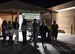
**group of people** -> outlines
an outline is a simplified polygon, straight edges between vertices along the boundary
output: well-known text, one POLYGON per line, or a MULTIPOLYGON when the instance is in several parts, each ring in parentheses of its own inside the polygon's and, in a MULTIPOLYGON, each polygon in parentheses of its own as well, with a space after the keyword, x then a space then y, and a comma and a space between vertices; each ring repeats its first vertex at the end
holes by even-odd
MULTIPOLYGON (((40 26, 37 22, 37 19, 34 19, 34 21, 32 25, 33 29, 33 38, 34 46, 35 48, 40 47, 37 45, 38 37, 39 33, 41 36, 42 43, 43 47, 45 47, 46 37, 46 33, 48 33, 48 38, 52 38, 51 39, 53 46, 56 44, 58 32, 58 27, 59 29, 58 25, 57 25, 55 20, 54 19, 53 23, 50 28, 46 25, 44 21, 43 20, 41 25, 40 26)), ((12 46, 13 42, 12 38, 13 40, 13 36, 14 32, 16 36, 15 39, 14 43, 17 44, 18 43, 19 33, 18 35, 19 29, 19 23, 17 21, 17 17, 13 23, 10 21, 9 20, 8 24, 6 20, 3 21, 2 26, 2 31, 3 39, 3 43, 6 43, 6 38, 8 34, 9 38, 9 45, 12 46)), ((27 34, 28 27, 26 19, 23 19, 23 21, 21 27, 23 39, 23 43, 22 41, 23 44, 27 44, 27 40, 26 35, 27 37, 26 33, 27 34)))
POLYGON ((33 35, 34 47, 36 47, 36 48, 40 46, 37 45, 38 37, 39 33, 41 36, 42 44, 44 48, 46 45, 45 41, 46 43, 46 33, 48 33, 48 39, 50 39, 54 47, 55 43, 56 44, 58 32, 58 27, 59 29, 58 23, 57 25, 55 20, 54 20, 52 25, 50 27, 46 25, 44 21, 41 22, 43 23, 39 26, 36 19, 34 19, 33 28, 33 35))
POLYGON ((17 21, 17 18, 15 18, 15 20, 12 24, 12 21, 8 21, 8 24, 6 20, 3 21, 2 26, 2 33, 3 39, 2 43, 4 44, 8 44, 6 42, 6 37, 9 36, 9 41, 8 42, 9 46, 12 46, 13 42, 13 38, 14 32, 16 36, 15 39, 15 44, 17 44, 18 40, 18 36, 19 24, 17 21))

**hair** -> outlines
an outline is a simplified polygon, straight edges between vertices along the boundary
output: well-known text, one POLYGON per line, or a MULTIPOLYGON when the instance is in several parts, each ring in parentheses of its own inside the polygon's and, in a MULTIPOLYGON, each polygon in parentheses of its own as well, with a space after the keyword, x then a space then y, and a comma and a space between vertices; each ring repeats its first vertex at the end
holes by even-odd
POLYGON ((5 24, 6 26, 7 22, 5 19, 2 24, 5 24))
POLYGON ((26 19, 23 19, 23 23, 26 24, 27 24, 27 23, 26 19))
POLYGON ((53 21, 56 22, 56 20, 53 21))
POLYGON ((11 21, 8 21, 8 25, 12 24, 11 23, 11 21))
POLYGON ((16 15, 15 20, 15 22, 17 22, 17 18, 18 19, 16 15))
POLYGON ((53 22, 54 23, 56 23, 55 19, 53 22))
POLYGON ((33 20, 35 24, 36 20, 36 19, 33 20))

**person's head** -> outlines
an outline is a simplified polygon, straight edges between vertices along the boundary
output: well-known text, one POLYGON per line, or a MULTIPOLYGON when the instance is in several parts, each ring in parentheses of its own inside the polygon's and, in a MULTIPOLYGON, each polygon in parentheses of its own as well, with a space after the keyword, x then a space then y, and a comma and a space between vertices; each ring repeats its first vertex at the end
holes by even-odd
POLYGON ((8 21, 9 26, 11 23, 11 21, 8 21))
POLYGON ((23 21, 26 25, 27 22, 26 19, 23 19, 23 21))
POLYGON ((26 22, 26 19, 23 19, 23 22, 26 22))
POLYGON ((34 23, 37 23, 37 19, 34 19, 34 23))
POLYGON ((45 22, 43 20, 42 23, 43 27, 45 24, 45 22))
POLYGON ((54 19, 53 24, 56 24, 56 21, 54 19))
POLYGON ((3 24, 5 24, 6 26, 7 22, 6 19, 5 21, 4 19, 3 24))

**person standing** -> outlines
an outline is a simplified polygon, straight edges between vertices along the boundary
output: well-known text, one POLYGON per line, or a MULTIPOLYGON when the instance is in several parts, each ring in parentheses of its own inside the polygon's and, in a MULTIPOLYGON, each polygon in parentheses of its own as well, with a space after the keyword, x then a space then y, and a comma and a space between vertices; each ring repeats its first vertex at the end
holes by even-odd
POLYGON ((15 35, 16 35, 15 40, 15 44, 19 43, 18 42, 19 36, 19 23, 17 21, 17 17, 16 17, 14 22, 13 23, 13 27, 15 35))
POLYGON ((58 32, 58 27, 59 29, 58 23, 57 25, 55 20, 54 19, 52 26, 52 42, 53 46, 56 44, 58 32))
POLYGON ((34 19, 33 28, 33 36, 34 46, 35 48, 38 47, 36 48, 40 47, 37 45, 38 35, 39 26, 36 19, 34 19))
POLYGON ((23 44, 27 44, 26 33, 27 35, 27 23, 26 19, 23 19, 23 22, 21 26, 23 38, 23 44))
POLYGON ((3 43, 6 44, 6 40, 7 34, 7 21, 5 19, 2 24, 2 33, 3 39, 3 43))
POLYGON ((44 48, 46 46, 45 41, 46 43, 46 33, 48 30, 47 26, 46 26, 44 21, 43 21, 41 26, 39 27, 39 31, 42 38, 42 44, 44 48))
POLYGON ((12 22, 10 20, 8 23, 8 30, 9 42, 9 46, 12 47, 13 41, 13 28, 12 30, 13 26, 12 28, 12 22))
POLYGON ((51 40, 51 25, 47 25, 48 29, 48 40, 52 41, 51 40))

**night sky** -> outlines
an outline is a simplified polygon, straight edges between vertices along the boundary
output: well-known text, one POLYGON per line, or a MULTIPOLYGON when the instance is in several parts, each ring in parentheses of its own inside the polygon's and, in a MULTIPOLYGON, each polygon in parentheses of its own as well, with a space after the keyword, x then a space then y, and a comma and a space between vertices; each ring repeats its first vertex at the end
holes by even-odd
MULTIPOLYGON (((67 2, 71 1, 73 0, 18 0, 20 1, 31 4, 45 8, 53 7, 54 6, 67 2)), ((8 1, 12 1, 10 0, 0 0, 0 3, 7 2, 8 1)))
POLYGON ((46 8, 50 7, 61 4, 72 0, 25 0, 25 2, 37 5, 38 6, 42 6, 40 7, 46 8))

